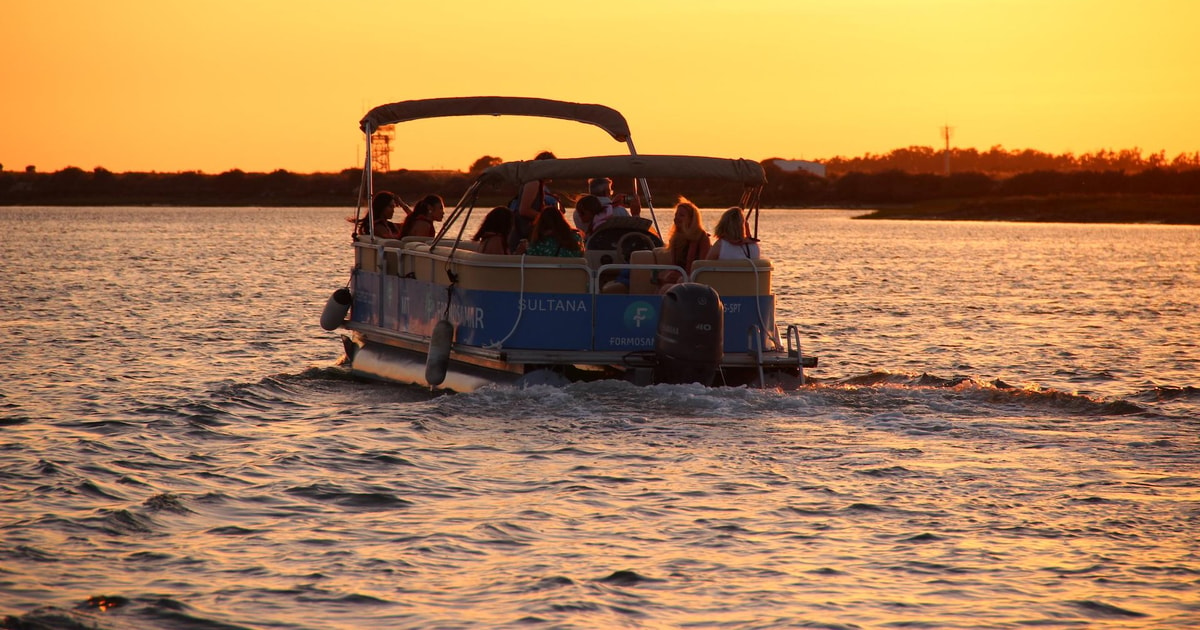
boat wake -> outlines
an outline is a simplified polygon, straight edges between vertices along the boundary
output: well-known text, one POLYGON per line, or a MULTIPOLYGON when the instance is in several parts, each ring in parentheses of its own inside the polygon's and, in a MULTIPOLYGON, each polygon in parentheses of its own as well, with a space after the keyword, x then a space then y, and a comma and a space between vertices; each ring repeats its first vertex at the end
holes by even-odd
POLYGON ((558 387, 540 386, 522 388, 493 386, 467 394, 438 398, 437 405, 447 416, 519 419, 541 414, 585 420, 623 416, 646 419, 670 417, 711 418, 787 417, 802 418, 892 414, 926 417, 986 417, 1033 416, 1104 417, 1153 414, 1146 407, 1128 399, 1110 400, 1031 386, 1016 386, 997 380, 988 382, 970 378, 944 378, 933 375, 876 372, 841 379, 811 380, 803 387, 758 389, 745 387, 706 387, 699 385, 660 385, 641 387, 617 381, 580 382, 558 387))
POLYGON ((93 630, 115 630, 121 628, 171 628, 176 629, 197 628, 235 630, 246 627, 200 616, 189 606, 179 601, 163 597, 130 598, 117 595, 96 595, 87 598, 72 609, 50 606, 38 608, 20 616, 8 616, 3 619, 0 628, 9 629, 74 630, 85 628, 93 630))
POLYGON ((915 374, 877 371, 867 374, 814 383, 815 387, 850 389, 871 388, 894 392, 932 390, 946 390, 984 404, 1021 407, 1027 409, 1043 408, 1050 411, 1084 415, 1124 415, 1150 413, 1146 408, 1124 399, 1110 400, 1091 397, 1086 395, 1026 385, 1022 386, 1013 385, 999 379, 981 380, 969 377, 944 378, 926 373, 915 374))
POLYGON ((1193 401, 1200 400, 1200 387, 1185 386, 1181 387, 1177 386, 1157 386, 1136 396, 1137 400, 1149 402, 1176 401, 1193 401))
POLYGON ((752 418, 845 420, 854 418, 952 422, 957 418, 1063 418, 1172 417, 1170 405, 1186 404, 1200 398, 1199 388, 1160 386, 1120 398, 1105 398, 995 380, 960 377, 945 378, 934 374, 876 371, 842 378, 810 379, 803 387, 793 383, 762 389, 747 387, 707 387, 696 384, 639 386, 616 380, 568 382, 549 381, 535 385, 490 385, 466 394, 436 391, 424 386, 391 384, 354 378, 342 367, 308 369, 297 374, 268 376, 255 383, 225 384, 212 391, 207 398, 170 406, 172 414, 214 431, 231 422, 306 418, 313 422, 333 408, 351 408, 370 416, 419 418, 432 428, 443 418, 471 419, 476 422, 518 426, 525 421, 553 425, 559 421, 637 426, 681 418, 686 422, 722 422, 752 418))

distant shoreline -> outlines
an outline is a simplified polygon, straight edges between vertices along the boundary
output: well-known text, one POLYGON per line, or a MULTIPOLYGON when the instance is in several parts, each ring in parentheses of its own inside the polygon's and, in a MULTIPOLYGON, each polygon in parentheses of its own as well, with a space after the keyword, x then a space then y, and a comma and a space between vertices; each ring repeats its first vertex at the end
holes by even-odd
MULTIPOLYGON (((963 221, 992 221, 1046 223, 1086 223, 1200 225, 1200 195, 1099 195, 1082 195, 1018 196, 927 201, 904 205, 836 204, 814 206, 803 200, 773 203, 763 208, 819 208, 860 211, 855 220, 963 221)), ((346 208, 353 214, 354 203, 331 203, 331 199, 275 199, 270 203, 230 200, 223 202, 187 202, 167 201, 147 202, 142 200, 112 198, 104 200, 63 200, 56 203, 23 203, 0 200, 0 207, 115 207, 188 208, 319 207, 346 208)), ((495 200, 480 198, 478 207, 504 203, 499 197, 495 200)), ((655 206, 659 212, 671 206, 655 206)))
POLYGON ((940 200, 920 203, 909 206, 876 209, 854 219, 870 220, 1006 221, 1019 222, 1108 223, 1200 225, 1200 196, 1188 195, 1056 195, 1052 196, 1011 197, 956 200, 940 200))

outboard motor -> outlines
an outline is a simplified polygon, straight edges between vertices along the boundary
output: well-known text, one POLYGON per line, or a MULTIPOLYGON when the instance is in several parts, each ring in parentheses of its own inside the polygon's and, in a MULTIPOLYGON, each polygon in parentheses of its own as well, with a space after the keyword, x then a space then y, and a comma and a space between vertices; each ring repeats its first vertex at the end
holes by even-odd
POLYGON ((716 291, 707 285, 696 283, 680 283, 670 288, 663 297, 655 342, 656 365, 655 383, 698 383, 710 386, 723 354, 723 306, 716 291))

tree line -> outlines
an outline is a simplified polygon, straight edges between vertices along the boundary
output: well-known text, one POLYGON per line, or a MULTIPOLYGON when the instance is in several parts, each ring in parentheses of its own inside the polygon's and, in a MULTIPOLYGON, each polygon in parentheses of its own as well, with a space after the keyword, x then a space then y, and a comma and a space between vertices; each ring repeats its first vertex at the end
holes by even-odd
POLYGON ((882 155, 869 154, 851 158, 838 156, 819 161, 826 166, 827 174, 834 176, 853 172, 872 173, 895 171, 917 174, 922 173, 945 174, 947 164, 952 172, 981 173, 996 176, 1005 176, 1036 171, 1119 171, 1133 173, 1148 170, 1190 170, 1200 168, 1200 152, 1181 153, 1169 159, 1164 151, 1143 155, 1142 149, 1103 150, 1077 155, 1072 153, 1050 154, 1030 149, 1006 150, 997 144, 985 152, 970 148, 952 148, 947 151, 927 146, 913 146, 897 149, 882 155))
POLYGON ((966 172, 941 175, 893 170, 878 172, 853 172, 821 178, 804 172, 788 173, 766 164, 767 184, 762 195, 764 205, 785 206, 794 204, 817 205, 907 204, 940 200, 986 199, 1018 197, 1063 196, 1200 196, 1200 168, 1187 170, 1150 169, 1132 173, 1114 170, 1098 171, 1083 170, 1063 171, 1041 170, 999 177, 977 172, 966 172))
MULTIPOLYGON (((1028 150, 1020 151, 955 149, 950 152, 951 174, 944 174, 945 154, 928 147, 909 147, 878 156, 828 159, 826 177, 781 170, 772 159, 762 161, 768 180, 762 196, 763 205, 781 207, 822 205, 905 204, 947 199, 974 199, 1060 195, 1153 195, 1200 196, 1200 154, 1182 154, 1168 161, 1162 153, 1143 156, 1139 150, 1056 156, 1028 150)), ((363 171, 355 168, 333 173, 298 174, 283 170, 261 173, 232 170, 218 174, 133 172, 115 173, 99 167, 89 171, 72 166, 55 172, 0 171, 0 205, 21 205, 354 206, 363 171)), ((421 171, 399 170, 376 174, 375 186, 411 199, 434 191, 451 203, 458 200, 481 169, 500 160, 486 155, 475 161, 468 171, 421 171)), ((741 190, 726 183, 659 180, 651 183, 656 207, 671 205, 680 194, 705 207, 733 204, 741 190)), ((512 190, 485 189, 480 203, 503 204, 514 194, 512 190)), ((582 182, 555 182, 556 190, 580 194, 587 186, 582 182)))

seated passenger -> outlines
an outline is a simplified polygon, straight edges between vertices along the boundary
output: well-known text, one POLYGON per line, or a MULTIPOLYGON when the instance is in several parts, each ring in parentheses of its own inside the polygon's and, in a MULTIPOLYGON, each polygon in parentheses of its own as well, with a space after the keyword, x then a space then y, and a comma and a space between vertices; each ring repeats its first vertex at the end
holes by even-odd
MULTIPOLYGON (((602 208, 592 225, 593 230, 598 229, 604 221, 613 216, 632 216, 640 216, 640 203, 636 195, 620 195, 614 198, 611 179, 605 177, 588 179, 589 195, 597 198, 602 208)), ((581 217, 577 211, 573 216, 573 221, 576 227, 582 231, 586 231, 581 217)))
POLYGON ((356 223, 355 234, 372 234, 379 238, 392 239, 399 238, 400 228, 392 220, 396 206, 403 207, 407 213, 411 209, 396 195, 388 191, 378 191, 372 199, 372 211, 360 218, 350 217, 346 220, 356 223))
POLYGON ((541 211, 531 228, 532 243, 523 239, 515 252, 535 256, 582 257, 584 248, 581 235, 568 224, 562 212, 555 208, 546 208, 541 211))
POLYGON ((478 252, 489 254, 509 254, 508 240, 512 222, 512 212, 507 207, 499 206, 489 211, 472 240, 479 243, 478 252))
POLYGON ((712 260, 757 259, 761 257, 757 240, 749 236, 744 215, 742 209, 738 207, 732 207, 723 213, 714 230, 715 240, 705 259, 712 260))
MULTIPOLYGON (((684 197, 680 197, 676 207, 673 224, 667 246, 673 264, 683 268, 689 275, 694 261, 705 259, 709 254, 711 247, 709 236, 704 228, 698 208, 684 197)), ((666 270, 659 275, 660 292, 666 290, 670 285, 680 282, 684 279, 679 272, 674 270, 666 270)))
POLYGON ((591 195, 585 195, 576 202, 575 221, 578 228, 582 231, 585 240, 590 237, 597 227, 595 222, 603 212, 603 207, 598 197, 591 195))
POLYGON ((399 232, 399 238, 410 236, 434 237, 436 233, 434 222, 442 220, 444 213, 444 205, 442 200, 439 196, 430 194, 426 196, 416 203, 411 212, 404 221, 399 232))

